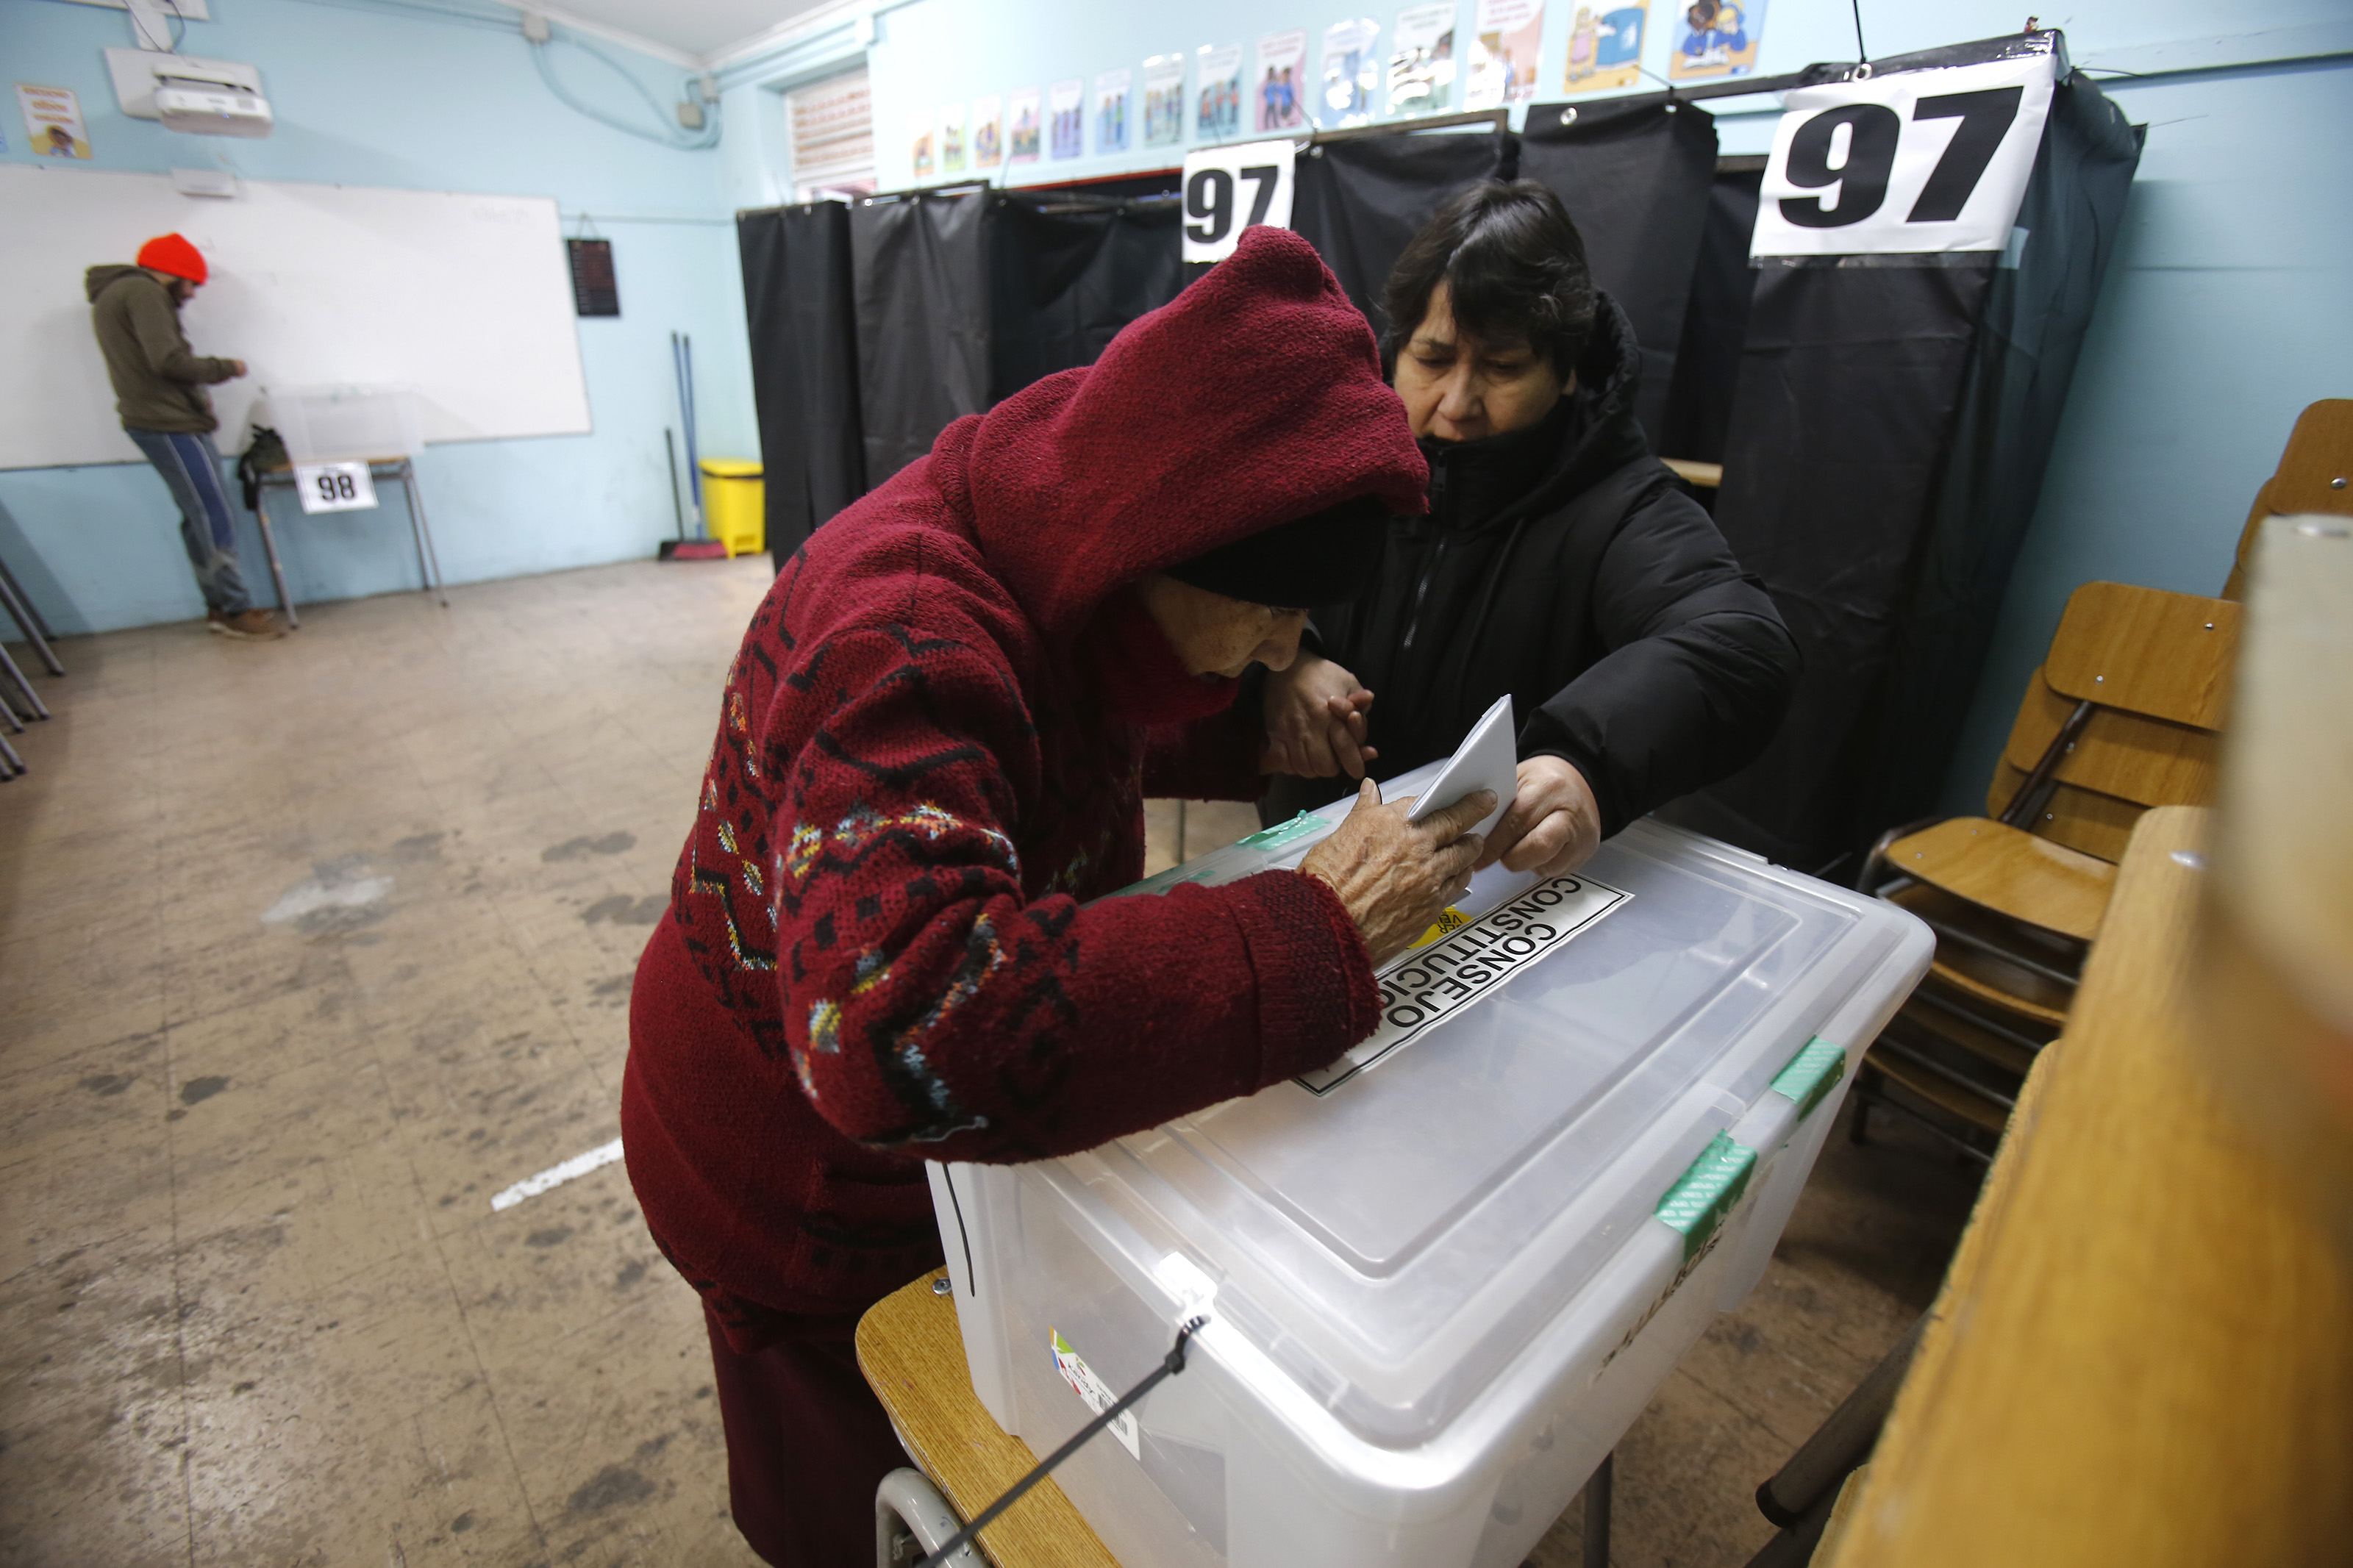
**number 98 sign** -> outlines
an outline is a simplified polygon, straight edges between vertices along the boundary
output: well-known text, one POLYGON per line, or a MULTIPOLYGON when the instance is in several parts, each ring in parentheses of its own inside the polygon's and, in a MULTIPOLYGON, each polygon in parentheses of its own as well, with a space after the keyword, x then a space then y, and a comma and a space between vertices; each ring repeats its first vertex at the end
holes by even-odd
POLYGON ((1292 216, 1295 144, 1288 139, 1200 150, 1186 156, 1184 170, 1181 259, 1187 263, 1219 261, 1231 255, 1243 229, 1257 225, 1288 228, 1292 216))
POLYGON ((1788 92, 1761 188, 1752 257, 1997 251, 2005 248, 2039 148, 2053 90, 2053 57, 2041 54, 1981 64, 1911 71, 1788 92))
POLYGON ((375 508, 377 504, 370 468, 364 460, 294 465, 294 476, 302 510, 308 514, 375 508))

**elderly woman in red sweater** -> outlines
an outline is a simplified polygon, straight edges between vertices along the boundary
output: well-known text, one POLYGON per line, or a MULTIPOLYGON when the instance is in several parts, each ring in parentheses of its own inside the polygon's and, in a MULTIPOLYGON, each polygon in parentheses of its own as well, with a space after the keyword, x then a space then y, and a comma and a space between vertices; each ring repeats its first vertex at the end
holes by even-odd
POLYGON ((1422 510, 1426 468, 1365 323, 1303 240, 1263 226, 1171 305, 1129 326, 1092 367, 1059 374, 943 432, 931 453, 818 531, 777 579, 740 647, 669 910, 638 965, 622 1110, 628 1166, 653 1236, 705 1300, 737 1525, 770 1563, 844 1568, 870 1553, 873 1488, 902 1458, 849 1348, 860 1312, 941 1258, 923 1161, 1024 1161, 1087 1148, 1324 1065, 1376 1026, 1375 965, 1406 947, 1466 882, 1482 841, 1466 832, 1494 803, 1482 794, 1416 826, 1367 784, 1346 823, 1295 870, 1090 904, 1142 875, 1145 795, 1254 799, 1271 766, 1315 764, 1231 700, 1243 670, 1293 659, 1308 605, 1345 597, 1375 558, 1386 514, 1422 510))

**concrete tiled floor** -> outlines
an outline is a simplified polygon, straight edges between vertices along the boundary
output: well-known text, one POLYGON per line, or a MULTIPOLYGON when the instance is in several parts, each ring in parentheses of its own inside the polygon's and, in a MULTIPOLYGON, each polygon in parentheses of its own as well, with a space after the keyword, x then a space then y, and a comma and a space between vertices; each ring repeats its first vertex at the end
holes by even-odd
MULTIPOLYGON (((765 579, 762 562, 618 567, 454 590, 448 613, 415 595, 309 608, 301 634, 274 646, 230 646, 187 624, 69 641, 68 679, 42 687, 58 717, 17 741, 36 772, 0 792, 0 1564, 751 1563, 727 1520, 723 1449, 695 1300, 650 1246, 617 1165, 493 1215, 490 1194, 615 1135, 629 976, 689 820, 724 668, 765 579)), ((1834 1143, 1757 1300, 1696 1350, 1621 1447, 1615 1560, 1621 1564, 1738 1564, 1767 1534, 1747 1496, 1925 1304, 1969 1196, 1969 1179, 1914 1145, 1834 1143)), ((1244 807, 1191 808, 1187 837, 1196 852, 1255 826, 1244 807)), ((1577 1561, 1571 1520, 1537 1553, 1546 1566, 1577 1561)), ((1155 868, 1169 860, 1174 813, 1154 805, 1155 868)))

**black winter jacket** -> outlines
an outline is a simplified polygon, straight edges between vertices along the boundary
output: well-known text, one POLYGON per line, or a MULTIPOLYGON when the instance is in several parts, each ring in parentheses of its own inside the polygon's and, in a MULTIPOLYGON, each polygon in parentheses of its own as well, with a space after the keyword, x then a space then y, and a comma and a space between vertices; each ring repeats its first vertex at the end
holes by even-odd
MULTIPOLYGON (((1316 609, 1312 642, 1377 694, 1368 720, 1378 776, 1389 777, 1450 753, 1482 712, 1506 690, 1514 696, 1520 757, 1556 754, 1578 768, 1598 798, 1605 837, 1672 799, 1725 776, 1757 756, 1772 736, 1791 697, 1800 658, 1771 600, 1743 573, 1711 519, 1651 453, 1633 415, 1640 359, 1629 321, 1605 294, 1578 374, 1578 390, 1536 427, 1474 443, 1423 442, 1431 468, 1430 516, 1392 521, 1377 578, 1355 602, 1316 609)), ((1279 779, 1262 809, 1271 820, 1337 797, 1349 781, 1279 779)))

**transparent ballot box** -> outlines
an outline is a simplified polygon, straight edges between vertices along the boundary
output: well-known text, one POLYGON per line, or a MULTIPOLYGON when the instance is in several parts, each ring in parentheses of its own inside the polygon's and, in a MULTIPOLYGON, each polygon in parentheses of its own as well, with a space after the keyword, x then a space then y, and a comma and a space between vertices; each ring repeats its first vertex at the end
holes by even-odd
POLYGON ((280 433, 292 462, 384 459, 419 456, 423 451, 422 414, 415 392, 398 387, 316 386, 267 389, 265 406, 255 409, 254 423, 273 426, 280 433))
MULTIPOLYGON (((932 1165, 930 1174, 976 1394, 993 1416, 1042 1456, 1160 1363, 1183 1320, 1207 1314, 1185 1367, 1055 1472, 1060 1485, 1124 1568, 1516 1568, 1717 1312, 1736 1310, 1763 1272, 1863 1050, 1927 969, 1933 939, 1908 913, 1648 820, 1613 837, 1577 877, 1544 879, 1492 867, 1417 948, 1384 969, 1380 1030, 1330 1068, 1078 1155, 1016 1166, 932 1165)), ((1135 897, 1294 865, 1349 809, 1344 801, 1126 889, 1135 897)), ((1436 773, 1434 766, 1388 785, 1390 799, 1436 773)))

